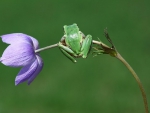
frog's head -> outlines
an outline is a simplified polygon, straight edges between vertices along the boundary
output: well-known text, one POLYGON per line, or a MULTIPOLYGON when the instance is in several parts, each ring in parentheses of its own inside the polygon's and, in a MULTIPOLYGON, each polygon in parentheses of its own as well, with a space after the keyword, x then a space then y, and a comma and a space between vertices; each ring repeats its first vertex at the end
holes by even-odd
POLYGON ((64 27, 64 31, 66 35, 69 34, 78 33, 79 32, 79 28, 78 28, 77 24, 73 24, 71 25, 67 25, 69 26, 65 25, 64 27))

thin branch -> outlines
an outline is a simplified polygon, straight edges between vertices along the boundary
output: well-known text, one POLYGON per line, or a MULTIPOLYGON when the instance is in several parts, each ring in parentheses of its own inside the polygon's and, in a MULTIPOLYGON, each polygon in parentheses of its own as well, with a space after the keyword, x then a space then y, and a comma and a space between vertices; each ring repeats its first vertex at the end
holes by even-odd
POLYGON ((45 47, 41 48, 37 50, 35 50, 35 53, 41 52, 41 51, 53 48, 58 46, 58 42, 57 44, 55 44, 45 47))
POLYGON ((110 47, 103 43, 95 40, 93 40, 92 43, 95 44, 106 47, 106 48, 110 48, 110 47))

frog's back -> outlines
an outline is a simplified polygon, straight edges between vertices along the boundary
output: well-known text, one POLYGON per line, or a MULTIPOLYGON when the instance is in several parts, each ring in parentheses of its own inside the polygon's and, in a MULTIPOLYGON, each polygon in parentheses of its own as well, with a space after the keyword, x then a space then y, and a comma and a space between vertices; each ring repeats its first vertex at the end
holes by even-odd
POLYGON ((79 29, 77 25, 76 24, 72 24, 74 25, 64 26, 64 28, 66 35, 66 42, 68 46, 69 44, 69 46, 74 52, 78 54, 79 53, 80 53, 81 48, 81 44, 80 44, 82 40, 82 38, 79 32, 79 29))
POLYGON ((71 24, 73 25, 66 26, 65 24, 64 29, 64 30, 67 36, 74 34, 79 32, 79 28, 78 28, 77 24, 71 24))

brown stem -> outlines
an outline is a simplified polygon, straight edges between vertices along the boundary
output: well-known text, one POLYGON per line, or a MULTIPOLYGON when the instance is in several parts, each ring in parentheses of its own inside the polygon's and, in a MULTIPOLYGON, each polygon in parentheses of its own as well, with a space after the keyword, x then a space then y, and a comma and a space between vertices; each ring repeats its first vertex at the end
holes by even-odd
POLYGON ((141 82, 139 78, 135 72, 132 68, 121 55, 117 52, 116 58, 120 60, 128 69, 130 71, 137 82, 141 91, 144 103, 146 113, 149 113, 148 106, 147 97, 146 99, 146 94, 143 87, 141 82))
POLYGON ((93 40, 93 42, 92 40, 93 44, 95 44, 99 45, 106 50, 108 50, 105 52, 109 54, 114 57, 115 57, 121 61, 127 68, 131 73, 137 82, 139 86, 143 99, 146 113, 149 113, 148 106, 147 97, 146 99, 146 94, 143 87, 141 82, 139 78, 135 72, 132 68, 127 62, 118 52, 116 49, 113 49, 108 46, 105 44, 101 42, 93 40), (115 51, 116 52, 111 52, 111 51, 115 51))

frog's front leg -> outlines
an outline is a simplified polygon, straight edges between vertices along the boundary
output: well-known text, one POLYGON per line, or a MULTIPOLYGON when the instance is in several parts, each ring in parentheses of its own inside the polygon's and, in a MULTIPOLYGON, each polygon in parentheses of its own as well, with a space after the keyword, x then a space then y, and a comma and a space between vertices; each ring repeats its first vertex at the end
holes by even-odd
POLYGON ((92 40, 92 36, 91 35, 87 35, 83 41, 82 48, 81 46, 82 56, 84 58, 86 58, 91 48, 92 40))
POLYGON ((68 47, 63 45, 63 44, 62 45, 60 41, 58 45, 63 54, 73 62, 75 63, 75 62, 78 62, 70 54, 74 55, 75 56, 76 56, 75 53, 69 48, 68 47), (70 53, 70 54, 69 54, 70 53))
POLYGON ((83 39, 85 39, 85 37, 84 33, 83 33, 80 31, 79 31, 82 36, 83 39))

